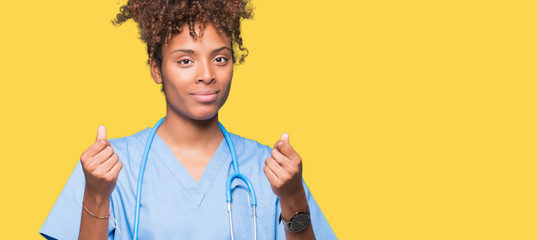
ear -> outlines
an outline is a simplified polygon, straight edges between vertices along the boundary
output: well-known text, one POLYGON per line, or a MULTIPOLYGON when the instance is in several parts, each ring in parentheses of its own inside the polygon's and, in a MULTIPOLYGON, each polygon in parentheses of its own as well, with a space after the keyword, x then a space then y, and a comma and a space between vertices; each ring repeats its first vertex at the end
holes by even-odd
POLYGON ((162 82, 162 77, 159 64, 153 59, 150 60, 150 64, 151 75, 154 80, 157 84, 161 84, 162 82))

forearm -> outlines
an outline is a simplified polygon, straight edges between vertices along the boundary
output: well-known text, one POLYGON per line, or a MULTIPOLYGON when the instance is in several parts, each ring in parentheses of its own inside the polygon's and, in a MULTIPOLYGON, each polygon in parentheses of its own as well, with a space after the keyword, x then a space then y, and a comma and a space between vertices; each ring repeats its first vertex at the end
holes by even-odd
MULTIPOLYGON (((296 193, 292 196, 285 198, 280 198, 280 203, 282 214, 282 219, 288 222, 293 215, 297 212, 304 212, 308 211, 308 206, 307 199, 303 188, 302 191, 296 193)), ((311 222, 310 223, 303 231, 299 232, 290 232, 285 230, 286 239, 288 240, 309 239, 315 239, 311 222)))
MULTIPOLYGON (((109 218, 105 219, 101 219, 91 215, 89 212, 82 208, 80 228, 79 236, 79 240, 103 240, 108 239, 108 228, 109 218)), ((84 198, 83 202, 86 207, 96 216, 108 216, 109 212, 110 196, 99 196, 90 192, 87 189, 84 194, 84 198)))

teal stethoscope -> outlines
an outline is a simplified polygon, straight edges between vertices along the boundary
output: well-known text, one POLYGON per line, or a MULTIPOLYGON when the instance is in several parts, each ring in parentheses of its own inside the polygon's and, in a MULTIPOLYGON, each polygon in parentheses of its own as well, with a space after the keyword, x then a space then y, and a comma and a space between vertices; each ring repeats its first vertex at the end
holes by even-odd
MULTIPOLYGON (((229 217, 231 235, 231 239, 234 240, 233 225, 231 209, 231 183, 236 178, 242 179, 246 184, 252 197, 250 204, 253 210, 254 238, 257 239, 256 218, 256 210, 257 202, 255 193, 251 183, 247 177, 240 173, 236 154, 234 146, 229 134, 222 124, 219 122, 220 128, 223 134, 231 154, 234 173, 228 176, 226 188, 226 198, 229 217)), ((138 180, 136 199, 133 240, 137 240, 138 236, 139 215, 141 199, 141 194, 143 179, 145 169, 150 148, 157 130, 165 118, 163 116, 155 125, 150 133, 144 149, 138 180)))

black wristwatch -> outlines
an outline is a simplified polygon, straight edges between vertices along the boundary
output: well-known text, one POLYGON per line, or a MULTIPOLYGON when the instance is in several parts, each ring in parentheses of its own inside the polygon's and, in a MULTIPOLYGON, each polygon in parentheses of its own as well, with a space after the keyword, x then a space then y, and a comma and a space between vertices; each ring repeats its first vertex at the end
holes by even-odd
POLYGON ((282 219, 282 215, 280 214, 279 218, 279 222, 283 222, 281 221, 283 220, 284 229, 290 232, 300 232, 307 228, 310 222, 310 216, 309 209, 305 212, 297 212, 291 217, 289 223, 282 219))

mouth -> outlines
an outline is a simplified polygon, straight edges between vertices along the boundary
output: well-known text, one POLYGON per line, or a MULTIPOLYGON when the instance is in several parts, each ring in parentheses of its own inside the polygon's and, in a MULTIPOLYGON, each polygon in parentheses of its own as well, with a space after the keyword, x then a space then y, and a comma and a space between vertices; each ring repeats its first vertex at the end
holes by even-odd
POLYGON ((203 103, 207 103, 214 102, 216 99, 220 91, 218 90, 205 90, 203 91, 199 91, 189 94, 191 96, 196 100, 203 103))

